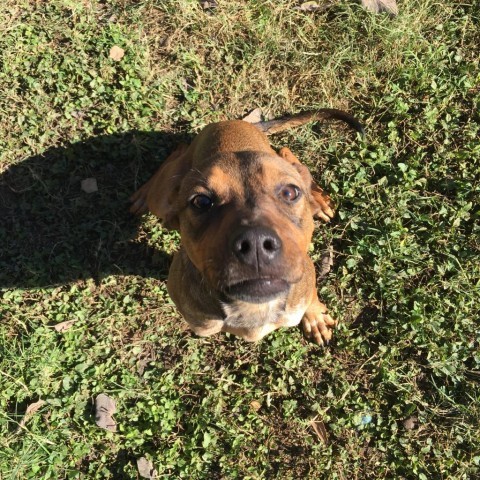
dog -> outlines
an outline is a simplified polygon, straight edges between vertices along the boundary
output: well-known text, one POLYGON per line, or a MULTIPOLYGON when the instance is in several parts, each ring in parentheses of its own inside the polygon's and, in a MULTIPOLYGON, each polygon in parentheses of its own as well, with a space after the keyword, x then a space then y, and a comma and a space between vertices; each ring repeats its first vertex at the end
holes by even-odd
POLYGON ((208 125, 196 136, 190 145, 181 145, 172 153, 148 182, 132 195, 130 212, 140 214, 149 211, 158 217, 165 228, 178 230, 181 235, 181 248, 174 256, 169 273, 167 289, 178 309, 192 329, 198 336, 207 336, 222 332, 229 332, 248 341, 257 341, 273 330, 301 324, 306 337, 318 345, 327 344, 332 336, 332 328, 337 324, 317 297, 315 267, 308 253, 314 227, 314 217, 329 221, 334 215, 330 198, 314 181, 309 171, 286 146, 277 153, 273 150, 266 136, 310 121, 335 119, 344 121, 363 135, 363 127, 354 117, 337 109, 323 109, 265 122, 251 124, 241 120, 224 121, 208 125))

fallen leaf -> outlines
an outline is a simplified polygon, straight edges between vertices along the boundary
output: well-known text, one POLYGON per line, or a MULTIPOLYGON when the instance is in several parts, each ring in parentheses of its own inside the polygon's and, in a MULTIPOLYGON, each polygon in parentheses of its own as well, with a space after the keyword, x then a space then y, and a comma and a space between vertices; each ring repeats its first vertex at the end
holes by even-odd
POLYGON ((27 406, 25 413, 23 417, 20 421, 16 430, 16 433, 20 432, 25 426, 26 424, 37 411, 45 404, 45 400, 38 400, 38 401, 27 406))
POLYGON ((139 474, 142 478, 152 479, 157 478, 157 472, 154 467, 152 462, 148 460, 144 457, 140 457, 142 458, 137 459, 137 467, 139 474))
POLYGON ((252 124, 254 123, 258 123, 262 121, 262 109, 260 108, 255 108, 255 109, 248 113, 242 120, 252 124))
POLYGON ((110 49, 109 56, 110 58, 116 61, 120 61, 123 57, 125 52, 123 51, 125 50, 120 47, 116 46, 114 46, 110 49))
POLYGON ((112 417, 112 416, 116 411, 116 404, 114 400, 110 397, 105 394, 99 394, 95 400, 95 421, 97 426, 104 429, 114 432, 116 431, 116 423, 112 417))
POLYGON ((89 193, 97 192, 98 190, 97 180, 94 178, 88 178, 81 181, 81 188, 84 192, 89 193))
POLYGON ((250 402, 250 404, 251 408, 255 411, 258 411, 261 407, 261 403, 255 400, 254 400, 250 402))
POLYGON ((307 1, 298 6, 294 7, 294 9, 307 12, 316 11, 321 9, 325 7, 320 6, 317 2, 313 1, 307 1))
POLYGON ((82 119, 85 115, 81 110, 72 110, 70 113, 70 115, 74 118, 78 119, 82 119))
POLYGON ((328 436, 324 422, 316 417, 310 421, 310 424, 312 428, 321 442, 326 445, 327 445, 328 441, 328 436))
POLYGON ((218 3, 214 0, 201 0, 199 3, 203 10, 213 9, 218 7, 218 3))
POLYGON ((168 50, 170 49, 172 40, 173 40, 173 36, 165 35, 159 43, 160 47, 164 48, 168 50))
POLYGON ((330 272, 331 268, 333 265, 333 250, 332 246, 329 246, 328 250, 324 251, 322 254, 320 264, 320 268, 319 277, 322 277, 326 275, 330 272))
POLYGON ((361 3, 364 8, 374 13, 380 13, 384 12, 394 16, 398 14, 398 7, 395 0, 361 0, 361 3))
POLYGON ((418 419, 415 417, 411 417, 405 420, 404 420, 403 424, 406 430, 412 430, 416 427, 418 419))
POLYGON ((139 356, 139 358, 137 362, 137 373, 142 376, 145 370, 145 369, 150 363, 155 361, 156 360, 156 356, 154 352, 155 351, 151 351, 147 350, 146 351, 142 351, 139 356))
POLYGON ((77 321, 75 320, 70 320, 62 322, 61 322, 55 325, 54 328, 57 332, 64 332, 70 329, 72 325, 77 321))

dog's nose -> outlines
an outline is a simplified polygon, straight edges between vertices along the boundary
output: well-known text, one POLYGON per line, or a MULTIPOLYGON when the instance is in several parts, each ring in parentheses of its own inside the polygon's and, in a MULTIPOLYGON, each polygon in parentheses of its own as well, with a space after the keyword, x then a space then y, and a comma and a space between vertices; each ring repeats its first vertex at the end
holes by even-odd
POLYGON ((279 256, 282 250, 282 242, 278 235, 271 229, 263 227, 240 227, 232 237, 232 251, 241 262, 249 266, 257 268, 272 262, 279 256))

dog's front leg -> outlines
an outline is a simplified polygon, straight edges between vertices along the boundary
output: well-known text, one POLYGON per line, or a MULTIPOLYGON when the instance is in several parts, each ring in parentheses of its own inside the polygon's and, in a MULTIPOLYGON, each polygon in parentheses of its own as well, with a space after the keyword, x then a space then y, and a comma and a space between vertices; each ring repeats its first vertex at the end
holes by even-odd
POLYGON ((306 284, 309 285, 311 301, 305 312, 301 322, 302 329, 304 334, 307 339, 321 346, 327 345, 332 337, 332 328, 336 325, 336 321, 329 315, 326 305, 319 301, 316 286, 316 282, 315 269, 312 261, 309 258, 306 271, 306 284))

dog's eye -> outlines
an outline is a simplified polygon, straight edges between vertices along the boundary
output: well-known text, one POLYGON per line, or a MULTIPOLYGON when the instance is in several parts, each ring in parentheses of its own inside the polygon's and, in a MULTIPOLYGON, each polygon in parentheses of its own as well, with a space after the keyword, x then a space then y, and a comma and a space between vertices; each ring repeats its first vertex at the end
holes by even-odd
POLYGON ((279 194, 281 198, 285 201, 289 203, 292 203, 299 199, 300 195, 301 197, 301 192, 300 188, 294 185, 286 185, 282 187, 281 188, 279 194))
POLYGON ((199 210, 203 210, 204 211, 209 209, 213 206, 213 202, 212 198, 204 194, 198 194, 193 196, 190 200, 190 204, 195 208, 199 210))

